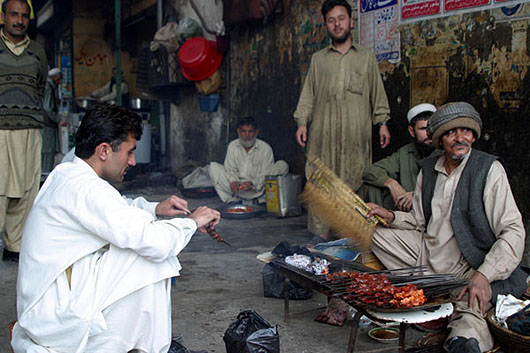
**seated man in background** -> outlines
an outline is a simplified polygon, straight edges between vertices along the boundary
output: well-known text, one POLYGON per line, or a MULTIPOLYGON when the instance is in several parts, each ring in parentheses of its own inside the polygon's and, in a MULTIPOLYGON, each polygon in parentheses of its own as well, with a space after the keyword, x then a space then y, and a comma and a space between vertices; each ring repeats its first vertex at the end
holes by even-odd
POLYGON ((424 159, 430 155, 435 149, 432 145, 431 141, 427 134, 427 121, 436 109, 433 104, 423 103, 412 107, 406 115, 409 123, 408 130, 414 141, 402 147, 391 155, 365 168, 362 177, 363 184, 360 193, 367 202, 371 202, 392 210, 410 211, 412 204, 412 199, 417 177, 424 159))
POLYGON ((477 353, 489 351, 493 346, 493 340, 485 318, 486 311, 497 302, 497 294, 511 294, 518 297, 527 289, 526 281, 527 275, 520 266, 525 246, 525 231, 521 215, 514 199, 505 170, 497 157, 472 148, 473 143, 480 137, 482 124, 479 113, 468 103, 458 102, 444 105, 437 110, 429 120, 428 129, 434 146, 444 151, 443 155, 430 157, 425 160, 418 178, 413 200, 413 206, 410 212, 391 212, 375 204, 370 204, 369 216, 378 215, 387 221, 389 228, 377 227, 372 240, 371 250, 387 269, 394 269, 415 266, 426 266, 425 274, 448 273, 453 274, 458 278, 469 279, 469 283, 454 300, 454 311, 449 321, 450 332, 444 347, 451 353, 477 353))
MULTIPOLYGON (((116 75, 116 69, 115 66, 112 70, 111 78, 110 81, 103 86, 91 93, 91 97, 97 98, 101 102, 109 102, 116 101, 117 94, 116 75)), ((123 72, 121 70, 122 76, 122 80, 120 88, 121 88, 122 106, 128 107, 129 102, 130 98, 129 93, 129 88, 128 84, 124 81, 123 72)))
POLYGON ((214 162, 210 163, 209 173, 212 183, 222 201, 227 202, 234 202, 243 201, 243 203, 261 203, 265 202, 265 176, 270 175, 284 175, 288 173, 288 166, 286 162, 281 160, 274 163, 274 157, 272 149, 269 144, 257 138, 259 131, 256 121, 251 117, 245 117, 239 121, 236 127, 239 138, 230 142, 227 149, 224 165, 214 162))
POLYGON ((23 232, 17 284, 17 308, 18 320, 13 330, 12 347, 15 352, 127 352, 134 349, 144 352, 167 353, 171 343, 171 277, 178 276, 181 268, 177 256, 189 242, 196 230, 205 231, 205 226, 214 227, 220 220, 220 213, 207 207, 200 207, 190 214, 187 202, 174 196, 160 203, 147 201, 143 198, 130 199, 123 197, 110 183, 122 181, 128 167, 135 165, 134 148, 142 133, 142 118, 120 106, 100 105, 89 110, 84 117, 77 134, 74 160, 57 166, 50 174, 37 196, 23 232), (187 218, 175 218, 159 220, 159 216, 173 217, 187 214, 187 218))

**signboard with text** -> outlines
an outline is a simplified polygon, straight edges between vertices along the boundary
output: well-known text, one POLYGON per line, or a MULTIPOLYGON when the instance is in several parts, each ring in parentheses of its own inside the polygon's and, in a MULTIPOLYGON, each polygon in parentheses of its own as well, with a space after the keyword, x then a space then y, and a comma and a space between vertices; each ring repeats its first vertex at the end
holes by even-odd
POLYGON ((380 61, 385 60, 396 61, 400 61, 400 33, 398 27, 399 22, 398 9, 398 0, 361 0, 359 5, 360 7, 360 44, 365 47, 373 49, 377 60, 380 61))
POLYGON ((401 13, 401 19, 407 19, 435 15, 440 13, 441 9, 441 0, 402 0, 401 13))
POLYGON ((399 0, 399 17, 400 23, 407 23, 427 19, 438 18, 455 14, 475 11, 492 10, 497 8, 506 9, 513 12, 524 6, 524 3, 530 2, 530 0, 399 0))

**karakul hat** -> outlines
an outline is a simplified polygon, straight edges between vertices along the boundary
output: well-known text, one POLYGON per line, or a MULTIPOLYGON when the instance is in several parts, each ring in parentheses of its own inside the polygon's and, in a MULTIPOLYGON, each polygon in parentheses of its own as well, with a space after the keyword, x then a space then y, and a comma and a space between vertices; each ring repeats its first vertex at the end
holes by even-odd
POLYGON ((435 112, 437 108, 433 105, 428 103, 423 103, 415 106, 410 109, 407 114, 407 118, 409 123, 410 124, 413 118, 422 113, 427 112, 435 112))
POLYGON ((61 72, 59 68, 54 68, 50 69, 48 73, 48 77, 54 76, 60 74, 61 72))
POLYGON ((466 102, 456 102, 454 103, 449 103, 442 106, 430 117, 428 124, 428 133, 432 140, 433 146, 440 149, 439 142, 440 137, 448 131, 457 128, 467 128, 474 131, 478 140, 481 134, 482 122, 479 114, 472 105, 466 102))

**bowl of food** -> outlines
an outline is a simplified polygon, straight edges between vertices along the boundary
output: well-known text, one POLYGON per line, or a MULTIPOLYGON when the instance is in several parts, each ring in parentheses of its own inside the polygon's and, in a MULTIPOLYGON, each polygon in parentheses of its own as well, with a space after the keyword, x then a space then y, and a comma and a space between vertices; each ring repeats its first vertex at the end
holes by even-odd
POLYGON ((399 338, 399 329, 395 328, 385 327, 378 327, 371 329, 368 333, 368 335, 373 339, 383 343, 389 343, 397 341, 399 338))
POLYGON ((222 218, 229 219, 247 219, 255 217, 266 212, 266 210, 263 206, 255 205, 250 205, 236 204, 227 206, 220 210, 222 218))

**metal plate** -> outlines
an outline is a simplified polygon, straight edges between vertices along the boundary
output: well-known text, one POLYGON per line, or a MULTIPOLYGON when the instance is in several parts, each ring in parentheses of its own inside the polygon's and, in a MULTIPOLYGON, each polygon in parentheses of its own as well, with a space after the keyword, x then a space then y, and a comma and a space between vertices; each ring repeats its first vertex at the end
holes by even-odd
POLYGON ((230 205, 225 207, 220 210, 222 218, 229 219, 233 219, 240 220, 253 218, 263 214, 267 211, 263 206, 255 205, 247 205, 237 204, 235 205, 230 205), (248 207, 250 212, 230 212, 230 210, 235 210, 244 209, 248 207))
POLYGON ((416 310, 387 312, 383 312, 378 309, 367 309, 368 314, 373 317, 379 320, 388 321, 402 322, 411 324, 412 323, 421 323, 430 321, 450 316, 453 311, 453 305, 450 303, 443 303, 445 304, 438 305, 434 311, 424 310, 416 310))

